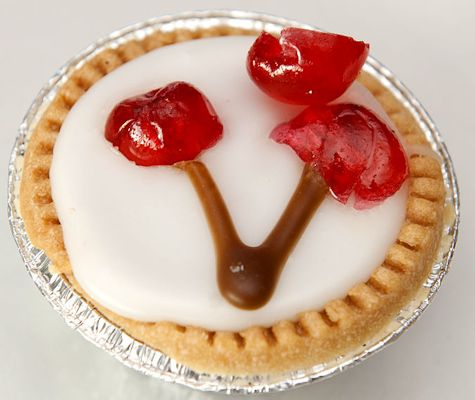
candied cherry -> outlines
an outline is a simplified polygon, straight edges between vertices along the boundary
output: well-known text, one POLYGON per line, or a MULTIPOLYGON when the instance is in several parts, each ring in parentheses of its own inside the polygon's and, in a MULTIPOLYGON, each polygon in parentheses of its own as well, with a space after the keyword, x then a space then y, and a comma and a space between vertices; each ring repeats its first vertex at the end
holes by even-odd
POLYGON ((114 144, 125 157, 139 165, 147 166, 154 165, 170 165, 182 161, 192 160, 204 150, 214 145, 222 136, 223 127, 211 104, 203 94, 191 85, 185 82, 173 82, 163 87, 125 100, 116 105, 109 115, 105 128, 105 138, 114 144))
POLYGON ((282 102, 307 105, 314 104, 325 104, 339 97, 351 84, 356 78, 364 63, 369 51, 369 45, 346 36, 297 28, 284 28, 279 38, 264 32, 257 38, 248 53, 247 64, 248 73, 257 86, 268 95, 282 102))
POLYGON ((408 175, 408 165, 404 150, 392 130, 374 114, 363 106, 354 104, 336 104, 321 106, 310 106, 293 119, 276 127, 270 135, 274 141, 289 145, 303 161, 312 164, 325 180, 333 196, 342 203, 346 203, 353 192, 355 196, 355 208, 359 209, 371 207, 396 193, 408 175))

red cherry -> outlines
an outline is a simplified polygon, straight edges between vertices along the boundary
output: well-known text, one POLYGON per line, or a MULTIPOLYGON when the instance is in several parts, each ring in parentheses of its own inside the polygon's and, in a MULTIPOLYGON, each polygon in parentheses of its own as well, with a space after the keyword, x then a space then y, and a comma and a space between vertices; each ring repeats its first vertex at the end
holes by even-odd
POLYGON ((279 101, 296 104, 325 104, 339 97, 351 84, 356 78, 366 59, 369 49, 369 45, 361 41, 356 41, 350 37, 334 34, 296 28, 285 28, 281 33, 280 40, 265 31, 257 38, 248 53, 247 64, 248 71, 252 79, 261 90, 279 101))
POLYGON ((351 194, 355 194, 355 208, 360 209, 370 207, 389 197, 398 191, 408 174, 408 164, 403 148, 391 129, 375 115, 363 106, 352 104, 338 104, 322 106, 310 106, 292 120, 276 127, 270 135, 275 142, 288 144, 304 162, 312 163, 326 181, 334 197, 342 203, 346 203, 351 194))
POLYGON ((111 112, 105 125, 105 137, 116 146, 125 157, 139 165, 171 165, 180 161, 192 160, 204 150, 214 145, 222 136, 223 127, 210 103, 202 93, 188 83, 182 82, 174 82, 163 87, 138 96, 127 99, 119 103, 111 112))

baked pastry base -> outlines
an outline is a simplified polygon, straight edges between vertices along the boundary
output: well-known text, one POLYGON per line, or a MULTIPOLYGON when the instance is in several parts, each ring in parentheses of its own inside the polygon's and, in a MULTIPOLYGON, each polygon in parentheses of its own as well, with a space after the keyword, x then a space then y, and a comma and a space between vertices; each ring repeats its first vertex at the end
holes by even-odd
POLYGON ((37 247, 43 249, 52 262, 51 271, 63 276, 77 292, 95 307, 99 312, 129 335, 137 339, 198 371, 223 374, 241 375, 274 373, 303 368, 327 361, 365 342, 382 329, 415 294, 427 276, 439 245, 445 194, 440 165, 431 153, 429 145, 409 111, 386 89, 368 74, 362 73, 359 79, 377 98, 397 127, 407 144, 417 145, 418 153, 410 156, 410 184, 405 221, 396 241, 390 248, 382 265, 376 268, 368 281, 357 284, 350 290, 345 298, 332 300, 321 310, 302 311, 293 321, 280 321, 270 327, 252 327, 239 332, 210 331, 197 327, 181 326, 171 322, 147 323, 124 318, 97 304, 83 291, 74 278, 63 240, 61 227, 51 195, 49 173, 55 141, 65 117, 74 104, 96 81, 122 64, 156 48, 181 41, 210 36, 231 35, 256 35, 255 31, 222 27, 191 31, 185 30, 166 33, 157 32, 141 40, 132 41, 115 48, 102 51, 87 62, 66 81, 38 123, 30 139, 26 153, 20 192, 20 208, 30 240, 37 247))

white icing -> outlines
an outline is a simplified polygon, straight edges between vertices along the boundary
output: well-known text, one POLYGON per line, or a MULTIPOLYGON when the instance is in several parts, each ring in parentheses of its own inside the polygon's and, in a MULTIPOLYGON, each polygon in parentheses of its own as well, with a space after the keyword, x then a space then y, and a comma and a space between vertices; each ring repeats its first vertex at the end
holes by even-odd
MULTIPOLYGON (((138 320, 151 321, 167 320, 214 329, 240 329, 254 324, 267 325, 284 318, 294 318, 298 312, 322 307, 327 301, 342 296, 356 283, 367 279, 384 258, 385 252, 396 237, 404 218, 406 193, 405 188, 379 206, 366 211, 357 211, 327 196, 288 261, 272 299, 263 308, 253 311, 244 311, 232 306, 221 297, 216 283, 214 247, 201 205, 186 175, 171 167, 139 167, 127 160, 104 139, 103 129, 108 113, 118 101, 177 80, 184 80, 196 86, 211 100, 225 128, 223 140, 201 156, 220 188, 241 237, 248 244, 257 245, 265 238, 284 209, 300 177, 302 163, 289 147, 274 143, 267 136, 275 125, 294 116, 302 107, 283 105, 270 99, 259 91, 248 78, 245 67, 245 58, 253 37, 223 37, 190 41, 161 48, 122 66, 96 83, 75 105, 64 122, 55 147, 51 173, 52 193, 64 233, 64 240, 76 279, 91 297, 118 314, 138 320)), ((368 92, 359 85, 354 85, 343 97, 344 101, 362 103, 387 119, 383 111, 368 92)))

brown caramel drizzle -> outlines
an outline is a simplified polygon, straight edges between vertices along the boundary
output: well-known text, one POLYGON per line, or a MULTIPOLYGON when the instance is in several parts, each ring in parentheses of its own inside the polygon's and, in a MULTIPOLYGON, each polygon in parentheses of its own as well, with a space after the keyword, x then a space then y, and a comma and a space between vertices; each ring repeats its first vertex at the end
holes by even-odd
POLYGON ((328 188, 322 177, 309 166, 305 166, 299 182, 285 210, 274 228, 263 243, 256 247, 248 246, 242 242, 235 228, 229 212, 217 186, 205 165, 198 161, 189 161, 176 164, 179 168, 185 171, 190 179, 199 197, 206 214, 209 226, 212 233, 217 259, 217 280, 222 295, 231 303, 237 307, 250 310, 259 308, 266 304, 272 296, 282 270, 289 256, 327 193, 328 188))

